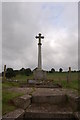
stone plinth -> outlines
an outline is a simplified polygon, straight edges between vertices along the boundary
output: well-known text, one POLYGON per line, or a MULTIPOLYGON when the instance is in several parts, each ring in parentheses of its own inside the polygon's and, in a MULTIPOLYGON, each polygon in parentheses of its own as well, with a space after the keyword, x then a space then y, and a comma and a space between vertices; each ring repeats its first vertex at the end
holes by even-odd
POLYGON ((45 80, 46 78, 46 71, 38 69, 37 69, 33 71, 35 81, 36 80, 45 80))

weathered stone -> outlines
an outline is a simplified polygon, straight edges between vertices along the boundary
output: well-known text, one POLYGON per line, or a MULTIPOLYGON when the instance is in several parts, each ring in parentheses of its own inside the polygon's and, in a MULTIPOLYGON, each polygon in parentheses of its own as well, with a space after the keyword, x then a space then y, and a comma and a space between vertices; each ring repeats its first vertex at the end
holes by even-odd
POLYGON ((74 117, 73 114, 72 109, 71 109, 67 107, 66 109, 66 105, 62 107, 58 105, 44 104, 33 104, 29 107, 28 108, 25 112, 25 118, 47 118, 45 119, 49 118, 53 118, 55 120, 55 118, 61 120, 64 118, 64 120, 68 119, 71 120, 69 119, 74 117))
POLYGON ((24 115, 25 111, 22 109, 18 109, 13 111, 9 113, 8 113, 2 117, 2 120, 23 120, 24 119, 24 115))
POLYGON ((46 80, 46 72, 43 70, 37 69, 33 71, 35 81, 36 80, 46 80))
POLYGON ((76 119, 76 120, 80 120, 80 112, 75 112, 74 115, 76 119))
POLYGON ((28 112, 25 114, 25 118, 38 118, 36 119, 45 118, 45 119, 52 118, 54 120, 74 120, 74 117, 71 111, 70 113, 68 112, 62 112, 54 113, 56 112, 52 113, 54 112, 49 113, 45 112, 30 112, 32 113, 28 112))
POLYGON ((45 94, 47 95, 43 94, 45 95, 37 94, 33 94, 32 97, 32 103, 44 103, 57 104, 66 102, 66 95, 61 95, 55 94, 56 95, 51 94, 53 95, 45 94))
POLYGON ((27 82, 29 84, 36 84, 36 80, 34 80, 28 79, 27 82))
POLYGON ((29 95, 26 95, 19 97, 13 100, 15 106, 20 107, 18 108, 26 109, 31 103, 31 96, 29 95))
POLYGON ((80 110, 80 97, 78 95, 77 97, 70 94, 68 94, 68 101, 73 109, 75 111, 76 111, 80 110))

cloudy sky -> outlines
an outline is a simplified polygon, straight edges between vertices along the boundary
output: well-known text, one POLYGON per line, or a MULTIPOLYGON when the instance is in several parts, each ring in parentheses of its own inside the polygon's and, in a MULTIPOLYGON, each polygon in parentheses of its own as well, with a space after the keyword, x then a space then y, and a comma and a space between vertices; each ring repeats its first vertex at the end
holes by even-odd
POLYGON ((6 3, 2 3, 2 59, 3 65, 6 63, 7 67, 11 67, 14 69, 21 69, 22 67, 26 68, 31 67, 29 68, 33 69, 37 67, 38 57, 38 39, 35 39, 35 36, 40 32, 45 37, 42 41, 42 65, 43 69, 48 70, 50 70, 53 66, 57 71, 61 66, 64 70, 68 70, 68 67, 71 66, 73 70, 77 70, 78 66, 78 3, 70 2, 71 3, 65 2, 56 2, 49 3, 45 2, 40 2, 36 3, 32 2, 5 2, 6 3))

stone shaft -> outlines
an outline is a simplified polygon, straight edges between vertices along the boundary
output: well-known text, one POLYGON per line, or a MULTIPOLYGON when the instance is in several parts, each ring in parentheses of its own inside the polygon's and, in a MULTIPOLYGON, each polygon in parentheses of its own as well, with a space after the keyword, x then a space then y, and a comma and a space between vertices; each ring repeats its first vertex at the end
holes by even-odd
POLYGON ((41 45, 38 44, 38 69, 42 69, 42 65, 41 56, 41 45))
POLYGON ((42 69, 42 64, 41 51, 41 44, 42 46, 41 42, 41 38, 44 39, 44 36, 41 36, 41 33, 39 33, 39 36, 36 36, 36 40, 38 38, 39 39, 38 48, 38 69, 42 70, 40 69, 42 69))

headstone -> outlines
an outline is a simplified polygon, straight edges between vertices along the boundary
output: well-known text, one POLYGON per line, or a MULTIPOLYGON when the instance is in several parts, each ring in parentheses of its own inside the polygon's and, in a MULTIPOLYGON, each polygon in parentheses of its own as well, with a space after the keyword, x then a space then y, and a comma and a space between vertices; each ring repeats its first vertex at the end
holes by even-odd
POLYGON ((38 68, 33 71, 35 81, 36 80, 42 80, 46 79, 46 73, 43 69, 42 71, 42 65, 41 52, 41 48, 42 42, 41 44, 41 39, 44 39, 44 36, 41 36, 41 33, 39 33, 39 36, 36 36, 36 40, 38 38, 39 39, 38 48, 38 68))

